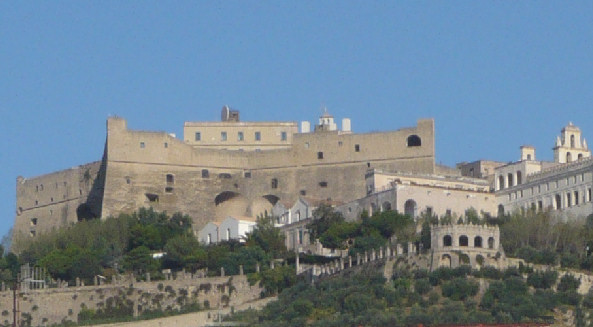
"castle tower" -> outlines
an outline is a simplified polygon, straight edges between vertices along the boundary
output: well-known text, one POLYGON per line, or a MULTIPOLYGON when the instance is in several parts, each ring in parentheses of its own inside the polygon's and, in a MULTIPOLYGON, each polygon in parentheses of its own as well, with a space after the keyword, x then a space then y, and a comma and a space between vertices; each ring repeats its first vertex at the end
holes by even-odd
POLYGON ((521 161, 530 160, 534 160, 536 159, 535 154, 535 148, 532 146, 528 145, 524 145, 520 147, 521 151, 521 161))
POLYGON ((579 128, 570 123, 562 129, 561 134, 556 140, 554 149, 553 147, 555 162, 560 163, 570 163, 581 159, 590 157, 591 153, 587 146, 586 140, 581 138, 581 132, 579 128))
POLYGON ((315 131, 335 131, 337 130, 337 126, 335 122, 334 121, 334 117, 328 113, 327 108, 324 108, 324 112, 322 116, 319 119, 319 124, 315 126, 315 131))

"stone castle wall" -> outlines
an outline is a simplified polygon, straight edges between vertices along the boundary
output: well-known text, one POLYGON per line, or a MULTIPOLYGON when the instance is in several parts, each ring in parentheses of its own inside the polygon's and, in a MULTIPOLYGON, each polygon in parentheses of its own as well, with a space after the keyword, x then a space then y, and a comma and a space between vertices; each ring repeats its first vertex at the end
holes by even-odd
MULTIPOLYGON (((47 326, 65 321, 78 321, 78 315, 82 308, 94 310, 103 309, 116 301, 121 301, 132 310, 134 316, 141 315, 144 311, 167 310, 176 310, 194 303, 199 304, 201 308, 220 308, 234 306, 260 298, 261 289, 258 285, 250 286, 245 275, 221 277, 195 278, 183 275, 174 280, 146 282, 122 282, 98 286, 88 286, 32 290, 19 294, 19 301, 21 316, 21 321, 30 315, 31 319, 31 326, 47 326)), ((0 322, 7 325, 12 322, 13 292, 9 291, 0 292, 0 322)))
POLYGON ((137 210, 137 208, 150 206, 160 211, 187 213, 193 218, 195 232, 203 227, 206 223, 229 215, 254 216, 266 210, 270 213, 273 204, 279 200, 293 202, 301 195, 323 199, 329 198, 345 202, 364 197, 366 193, 364 176, 367 168, 376 168, 388 171, 434 173, 434 123, 432 119, 419 120, 417 126, 394 131, 358 134, 335 131, 328 132, 298 133, 291 136, 292 145, 286 149, 254 151, 235 151, 194 147, 166 133, 128 130, 126 120, 119 118, 109 118, 107 124, 107 139, 103 163, 96 163, 71 169, 18 183, 17 207, 29 212, 17 216, 15 223, 16 234, 29 235, 31 217, 38 217, 37 233, 77 221, 76 208, 90 199, 92 211, 103 218, 137 210), (64 192, 46 185, 64 182, 63 174, 68 175, 67 185, 77 185, 67 194, 78 193, 75 201, 65 209, 56 207, 50 215, 49 207, 39 208, 32 201, 39 194, 34 187, 43 181, 45 188, 40 204, 47 204, 49 198, 62 199, 64 192), (407 147, 407 138, 414 134, 421 138, 421 146, 407 147))

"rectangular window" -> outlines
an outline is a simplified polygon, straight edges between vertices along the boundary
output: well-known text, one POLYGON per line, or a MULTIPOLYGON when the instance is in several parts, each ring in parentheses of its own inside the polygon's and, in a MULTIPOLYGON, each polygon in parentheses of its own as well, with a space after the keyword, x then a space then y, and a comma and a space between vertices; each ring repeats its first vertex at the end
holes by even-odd
POLYGON ((360 145, 359 144, 355 144, 355 152, 360 152, 360 145))
POLYGON ((579 205, 579 195, 578 191, 575 191, 574 194, 574 205, 579 205))
POLYGON ((227 141, 227 132, 221 132, 221 141, 227 141))
POLYGON ((433 208, 429 206, 426 207, 426 212, 427 216, 432 217, 433 213, 433 208))
POLYGON ((451 209, 446 209, 446 216, 451 216, 452 214, 452 213, 451 209))
POLYGON ((140 148, 145 148, 145 143, 144 142, 140 142, 140 148))
POLYGON ((323 152, 318 152, 318 159, 323 159, 323 152))
POLYGON ((201 174, 203 179, 204 178, 209 178, 209 173, 208 169, 202 169, 201 174))
POLYGON ((587 198, 588 202, 591 202, 592 200, 592 190, 590 187, 588 190, 587 198))
POLYGON ((242 141, 244 140, 244 136, 243 132, 239 131, 241 132, 238 132, 238 141, 242 141))
POLYGON ((255 141, 261 141, 261 132, 257 131, 255 133, 255 141))
POLYGON ((201 141, 201 132, 195 132, 195 141, 201 141))
POLYGON ((303 231, 301 230, 299 230, 299 244, 302 244, 303 242, 303 231))
POLYGON ((544 201, 540 200, 538 202, 538 209, 539 211, 543 210, 543 202, 544 201))
POLYGON ((286 141, 287 139, 287 132, 283 132, 285 131, 281 132, 281 141, 286 141))
POLYGON ((244 177, 247 178, 251 178, 251 173, 250 171, 246 171, 244 174, 244 177))

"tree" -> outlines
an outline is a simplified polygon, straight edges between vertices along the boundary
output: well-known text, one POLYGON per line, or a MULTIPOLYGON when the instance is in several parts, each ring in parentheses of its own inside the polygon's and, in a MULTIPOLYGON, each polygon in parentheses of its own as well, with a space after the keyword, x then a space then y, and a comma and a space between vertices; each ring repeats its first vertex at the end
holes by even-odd
POLYGON ((344 218, 341 213, 337 212, 330 206, 325 204, 321 204, 318 208, 313 211, 313 221, 306 226, 309 231, 311 236, 311 240, 314 240, 318 238, 329 229, 331 225, 343 222, 344 218))
POLYGON ((252 232, 246 234, 245 241, 246 246, 258 246, 266 252, 275 257, 283 257, 286 253, 286 248, 283 234, 281 233, 279 229, 274 226, 273 219, 271 216, 265 215, 257 218, 257 222, 255 227, 252 232))
POLYGON ((130 251, 124 258, 123 264, 125 269, 137 273, 142 273, 147 272, 156 271, 160 265, 158 261, 153 259, 151 255, 150 249, 144 246, 140 246, 130 251))

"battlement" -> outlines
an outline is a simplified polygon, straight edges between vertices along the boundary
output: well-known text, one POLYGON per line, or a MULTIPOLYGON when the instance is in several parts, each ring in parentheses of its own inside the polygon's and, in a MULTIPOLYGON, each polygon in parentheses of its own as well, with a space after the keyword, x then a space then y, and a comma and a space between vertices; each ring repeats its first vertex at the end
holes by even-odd
POLYGON ((550 177, 559 175, 565 172, 573 173, 580 169, 592 167, 593 169, 593 157, 590 157, 582 159, 570 163, 560 164, 554 166, 543 170, 542 171, 533 173, 528 175, 527 182, 535 182, 550 177))

